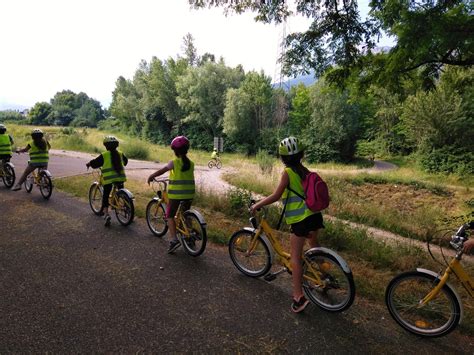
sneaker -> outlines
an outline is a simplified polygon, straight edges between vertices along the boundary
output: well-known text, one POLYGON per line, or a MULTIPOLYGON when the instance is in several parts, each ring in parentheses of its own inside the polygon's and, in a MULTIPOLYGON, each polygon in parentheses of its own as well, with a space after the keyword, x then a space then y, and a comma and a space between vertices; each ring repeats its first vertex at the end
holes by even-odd
POLYGON ((110 215, 106 215, 104 219, 105 219, 105 221, 104 225, 107 227, 109 227, 111 224, 111 217, 110 215))
POLYGON ((309 300, 306 299, 305 296, 301 296, 299 300, 297 302, 294 298, 291 305, 291 308, 292 312, 297 313, 299 313, 303 311, 309 303, 309 300))
POLYGON ((17 191, 22 189, 21 185, 17 184, 10 190, 15 191, 17 191))
POLYGON ((180 245, 179 239, 178 241, 177 239, 169 242, 168 254, 172 254, 180 245))

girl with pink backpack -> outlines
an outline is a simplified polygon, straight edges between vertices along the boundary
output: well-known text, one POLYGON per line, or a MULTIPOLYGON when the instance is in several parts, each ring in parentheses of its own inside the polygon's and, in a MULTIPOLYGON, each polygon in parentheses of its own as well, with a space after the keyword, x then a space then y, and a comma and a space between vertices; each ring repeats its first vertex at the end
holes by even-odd
POLYGON ((282 140, 279 146, 279 155, 285 166, 278 185, 274 192, 269 196, 251 206, 250 209, 252 213, 264 206, 277 201, 281 198, 284 205, 284 215, 286 223, 291 226, 290 247, 292 274, 293 300, 291 306, 291 310, 296 313, 303 311, 309 302, 303 294, 302 285, 302 264, 301 260, 302 252, 307 239, 311 247, 318 247, 318 242, 317 238, 320 230, 324 228, 323 219, 321 212, 316 212, 309 208, 305 202, 306 198, 305 196, 311 189, 312 193, 321 189, 313 186, 309 189, 303 187, 303 181, 307 187, 309 179, 305 179, 312 174, 301 162, 304 152, 297 138, 293 137, 289 137, 282 140))

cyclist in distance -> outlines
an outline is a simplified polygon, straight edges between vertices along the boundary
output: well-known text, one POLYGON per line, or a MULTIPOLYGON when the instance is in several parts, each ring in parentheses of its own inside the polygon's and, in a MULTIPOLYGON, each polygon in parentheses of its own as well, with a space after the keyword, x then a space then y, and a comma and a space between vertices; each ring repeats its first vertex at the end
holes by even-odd
POLYGON ((217 161, 219 158, 219 154, 217 148, 214 148, 212 153, 211 154, 211 159, 215 160, 217 163, 217 161))
POLYGON ((7 128, 4 124, 0 124, 0 161, 7 162, 9 162, 12 156, 12 147, 14 143, 13 137, 9 134, 5 133, 7 132, 7 128))
POLYGON ((296 313, 303 311, 309 302, 303 294, 302 285, 302 254, 305 241, 309 240, 310 247, 314 247, 318 246, 317 238, 320 229, 324 228, 322 214, 319 212, 315 213, 306 206, 305 201, 287 188, 288 187, 295 191, 300 195, 304 195, 302 183, 309 171, 301 162, 304 155, 303 149, 297 138, 293 137, 287 137, 280 142, 279 149, 279 154, 281 159, 285 166, 281 176, 280 181, 274 192, 269 196, 251 206, 250 209, 252 213, 264 206, 277 201, 281 198, 284 205, 286 206, 284 210, 286 223, 291 226, 290 247, 292 274, 292 278, 293 298, 291 306, 291 310, 296 313))
POLYGON ((17 150, 17 153, 29 152, 30 159, 26 168, 23 174, 18 182, 11 190, 16 191, 21 190, 21 187, 30 173, 31 173, 37 168, 42 168, 47 169, 48 164, 49 160, 49 151, 51 147, 48 141, 44 138, 44 134, 41 129, 33 129, 31 134, 32 140, 25 148, 17 150))
POLYGON ((95 169, 100 168, 102 173, 102 184, 103 188, 102 205, 99 214, 104 216, 105 226, 110 226, 111 222, 111 217, 109 213, 109 197, 114 184, 120 189, 124 187, 124 182, 126 181, 126 177, 124 167, 129 163, 127 158, 119 149, 118 151, 119 142, 115 136, 106 136, 103 141, 106 151, 86 164, 87 168, 91 167, 95 169))
POLYGON ((171 143, 171 147, 176 157, 174 160, 170 160, 165 166, 149 176, 146 182, 151 183, 153 179, 169 171, 169 178, 168 195, 169 201, 166 212, 167 223, 169 228, 170 238, 168 252, 170 255, 179 247, 180 243, 176 235, 176 226, 174 218, 181 203, 183 203, 183 212, 190 209, 195 194, 194 163, 186 156, 190 146, 188 138, 184 136, 176 136, 171 143))

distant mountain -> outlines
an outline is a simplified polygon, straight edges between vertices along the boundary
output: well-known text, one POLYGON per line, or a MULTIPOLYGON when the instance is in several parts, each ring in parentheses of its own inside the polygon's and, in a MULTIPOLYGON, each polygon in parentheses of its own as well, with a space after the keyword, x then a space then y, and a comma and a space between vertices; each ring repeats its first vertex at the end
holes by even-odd
MULTIPOLYGON (((288 78, 282 83, 282 87, 286 90, 288 91, 291 87, 295 86, 301 83, 305 85, 305 86, 309 86, 313 84, 317 81, 317 78, 315 78, 313 73, 311 73, 306 75, 298 76, 295 78, 288 78)), ((273 83, 273 87, 276 88, 280 86, 280 83, 273 83)))
POLYGON ((28 108, 28 106, 17 104, 1 101, 0 102, 0 111, 11 110, 18 111, 22 111, 28 108))

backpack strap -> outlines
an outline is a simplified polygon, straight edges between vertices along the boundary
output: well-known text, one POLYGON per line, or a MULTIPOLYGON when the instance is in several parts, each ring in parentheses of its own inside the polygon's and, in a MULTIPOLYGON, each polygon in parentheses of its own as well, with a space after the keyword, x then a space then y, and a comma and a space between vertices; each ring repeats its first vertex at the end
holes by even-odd
POLYGON ((306 198, 297 192, 290 188, 289 184, 287 187, 287 189, 295 194, 302 199, 305 200, 306 198))
POLYGON ((289 193, 286 199, 286 204, 285 202, 284 207, 280 216, 277 226, 276 230, 279 230, 281 225, 286 208, 287 202, 288 204, 289 195, 289 193))

